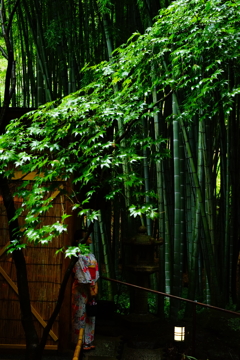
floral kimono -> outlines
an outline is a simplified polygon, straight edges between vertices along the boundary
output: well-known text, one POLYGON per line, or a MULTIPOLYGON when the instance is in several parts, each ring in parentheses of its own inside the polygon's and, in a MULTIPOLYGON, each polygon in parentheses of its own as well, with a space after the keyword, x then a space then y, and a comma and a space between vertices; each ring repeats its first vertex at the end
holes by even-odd
POLYGON ((84 344, 89 345, 94 341, 95 323, 95 317, 88 317, 86 313, 86 304, 88 301, 90 284, 94 286, 99 277, 98 264, 96 259, 94 255, 91 253, 87 255, 78 254, 78 259, 73 270, 74 274, 74 279, 72 287, 72 342, 77 344, 79 333, 79 329, 84 327, 84 344))

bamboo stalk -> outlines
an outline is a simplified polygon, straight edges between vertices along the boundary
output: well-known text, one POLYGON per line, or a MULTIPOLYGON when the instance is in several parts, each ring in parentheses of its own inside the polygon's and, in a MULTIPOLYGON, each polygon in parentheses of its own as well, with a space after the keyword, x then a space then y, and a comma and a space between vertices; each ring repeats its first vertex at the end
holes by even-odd
POLYGON ((227 144, 226 165, 226 185, 225 206, 225 214, 224 235, 224 246, 223 273, 223 277, 224 275, 223 284, 224 288, 225 286, 224 292, 226 295, 227 301, 228 299, 228 294, 231 293, 231 280, 229 274, 230 276, 231 271, 229 271, 228 266, 229 259, 230 255, 230 228, 229 224, 230 206, 229 207, 230 201, 230 173, 229 175, 230 169, 230 163, 229 156, 230 158, 229 129, 229 120, 228 118, 227 135, 227 144))
MULTIPOLYGON (((192 238, 190 243, 188 257, 189 255, 189 289, 188 296, 191 300, 195 298, 196 288, 196 280, 198 265, 198 261, 199 247, 201 232, 201 220, 200 203, 199 194, 197 191, 194 210, 195 216, 194 222, 194 227, 192 230, 192 238)), ((198 139, 197 143, 198 147, 197 155, 198 153, 197 164, 197 174, 199 181, 199 185, 202 189, 203 177, 203 159, 202 136, 202 121, 196 121, 199 127, 198 130, 198 139)))
MULTIPOLYGON (((99 212, 99 224, 101 237, 103 249, 104 262, 105 264, 107 277, 110 277, 110 267, 108 259, 108 250, 104 232, 102 219, 101 210, 99 212)), ((111 300, 113 299, 113 295, 111 283, 108 282, 107 284, 108 292, 108 296, 109 300, 111 300)))
POLYGON ((163 173, 163 196, 164 206, 165 224, 164 245, 165 252, 164 256, 164 262, 165 282, 165 292, 168 294, 172 293, 171 292, 171 279, 172 275, 171 260, 171 254, 172 256, 171 250, 170 231, 170 227, 169 214, 166 190, 166 185, 164 175, 163 173))
POLYGON ((72 360, 78 360, 79 358, 80 352, 82 347, 83 339, 84 329, 82 328, 80 328, 78 340, 77 345, 76 345, 74 353, 73 358, 72 360))
MULTIPOLYGON (((173 294, 179 296, 181 289, 180 283, 181 285, 182 272, 180 267, 181 257, 181 238, 180 229, 181 231, 180 223, 181 217, 180 210, 180 165, 179 142, 179 125, 178 121, 174 119, 173 122, 173 143, 174 165, 174 242, 173 267, 173 286, 172 290, 173 294)), ((172 109, 174 117, 175 118, 177 114, 177 102, 175 93, 173 93, 172 104, 172 109)), ((174 317, 176 315, 179 307, 179 302, 173 301, 173 305, 172 308, 174 317)))

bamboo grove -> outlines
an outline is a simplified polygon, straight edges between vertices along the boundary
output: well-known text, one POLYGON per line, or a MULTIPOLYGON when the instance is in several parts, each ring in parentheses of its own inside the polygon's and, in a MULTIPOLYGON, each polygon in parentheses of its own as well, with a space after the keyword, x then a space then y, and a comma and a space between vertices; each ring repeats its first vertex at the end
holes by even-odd
MULTIPOLYGON (((82 86, 81 68, 87 63, 93 65, 106 59, 108 55, 105 34, 109 34, 114 48, 127 41, 133 32, 137 30, 143 33, 147 26, 146 13, 156 16, 160 7, 168 5, 167 1, 151 1, 151 4, 146 1, 125 0, 120 2, 116 0, 112 1, 86 0, 77 1, 47 0, 42 1, 36 0, 32 1, 24 0, 19 2, 11 1, 1 1, 1 18, 3 26, 3 34, 7 30, 8 22, 13 10, 15 14, 9 34, 9 40, 12 46, 15 57, 16 88, 12 100, 12 106, 37 107, 42 104, 75 91, 82 86), (16 2, 18 5, 15 10, 16 2)), ((1 42, 1 53, 7 60, 9 57, 6 48, 1 42)), ((3 103, 3 91, 1 95, 3 103)))
MULTIPOLYGON (((42 13, 28 8, 28 2, 24 0, 17 13, 21 26, 18 41, 22 42, 22 51, 17 54, 32 62, 31 66, 20 62, 28 73, 18 79, 20 88, 32 90, 19 92, 23 104, 35 106, 50 101, 21 119, 12 121, 1 139, 1 172, 10 177, 12 172, 5 169, 10 162, 24 172, 35 171, 41 173, 30 194, 26 187, 18 189, 18 195, 24 198, 25 207, 18 211, 27 211, 24 235, 30 241, 46 243, 60 232, 66 230, 63 223, 39 229, 39 219, 35 214, 48 209, 44 194, 51 189, 44 184, 60 177, 73 180, 74 193, 68 194, 72 199, 74 209, 94 223, 95 251, 105 264, 107 275, 121 278, 119 263, 124 263, 123 239, 129 236, 141 224, 146 225, 150 235, 165 239, 159 253, 160 269, 155 285, 157 289, 181 296, 182 272, 188 273, 188 297, 224 307, 231 301, 240 306, 237 271, 240 238, 239 147, 239 27, 240 1, 202 0, 178 0, 166 5, 154 19, 146 14, 134 29, 129 25, 128 31, 120 30, 122 38, 113 33, 127 21, 130 9, 124 1, 121 9, 118 3, 80 1, 78 5, 67 1, 66 19, 62 18, 61 3, 42 4, 42 13), (37 89, 44 89, 44 95, 41 99, 37 89), (46 42, 46 47, 41 46, 41 41, 46 42), (68 46, 67 52, 60 50, 68 46), (110 16, 110 9, 116 11, 110 16), (144 32, 136 31, 147 28, 144 32)), ((131 1, 131 6, 142 15, 146 5, 150 9, 150 1, 131 1)), ((24 245, 16 239, 16 247, 24 245)), ((35 0, 33 6, 40 6, 35 0)))

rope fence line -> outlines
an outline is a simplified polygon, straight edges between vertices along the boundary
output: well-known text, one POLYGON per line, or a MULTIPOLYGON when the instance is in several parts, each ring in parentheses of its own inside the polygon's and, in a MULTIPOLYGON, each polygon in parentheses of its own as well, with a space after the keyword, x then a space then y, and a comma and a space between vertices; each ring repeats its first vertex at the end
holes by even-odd
POLYGON ((167 297, 176 299, 190 303, 191 303, 196 306, 198 305, 203 307, 212 309, 220 311, 234 315, 239 316, 240 316, 240 312, 237 312, 229 310, 214 306, 206 304, 193 300, 187 299, 173 295, 165 293, 155 290, 143 287, 129 283, 124 282, 122 281, 109 278, 102 276, 101 275, 101 279, 109 281, 114 282, 131 287, 139 289, 145 291, 153 293, 160 295, 166 296, 167 297))
MULTIPOLYGON (((198 305, 207 308, 219 311, 238 316, 240 316, 240 313, 238 312, 233 311, 214 306, 198 302, 193 300, 187 299, 173 295, 154 290, 136 285, 118 280, 109 278, 102 276, 101 275, 101 279, 117 283, 145 291, 164 296, 171 298, 178 299, 178 300, 187 302, 192 304, 194 309, 193 314, 193 350, 195 353, 195 343, 196 321, 196 306, 198 305)), ((72 360, 79 360, 80 352, 81 352, 83 340, 84 330, 82 327, 79 331, 79 333, 78 342, 77 342, 72 360)))
POLYGON ((101 275, 101 279, 117 283, 128 286, 129 287, 138 289, 149 292, 166 297, 172 298, 189 303, 193 304, 192 323, 192 355, 195 356, 195 352, 196 330, 196 311, 197 305, 210 309, 219 311, 233 315, 240 317, 240 312, 237 312, 210 305, 198 302, 193 300, 187 299, 177 296, 165 293, 136 285, 113 279, 102 276, 101 275))

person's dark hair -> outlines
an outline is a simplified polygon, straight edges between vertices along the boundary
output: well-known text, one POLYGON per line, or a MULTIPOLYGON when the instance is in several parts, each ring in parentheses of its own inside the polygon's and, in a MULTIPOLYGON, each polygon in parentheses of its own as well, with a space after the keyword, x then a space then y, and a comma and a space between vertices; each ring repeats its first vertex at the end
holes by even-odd
POLYGON ((84 242, 84 235, 82 234, 87 233, 87 230, 85 229, 79 229, 75 231, 73 241, 73 245, 78 245, 80 243, 85 243, 87 239, 86 238, 84 242))

